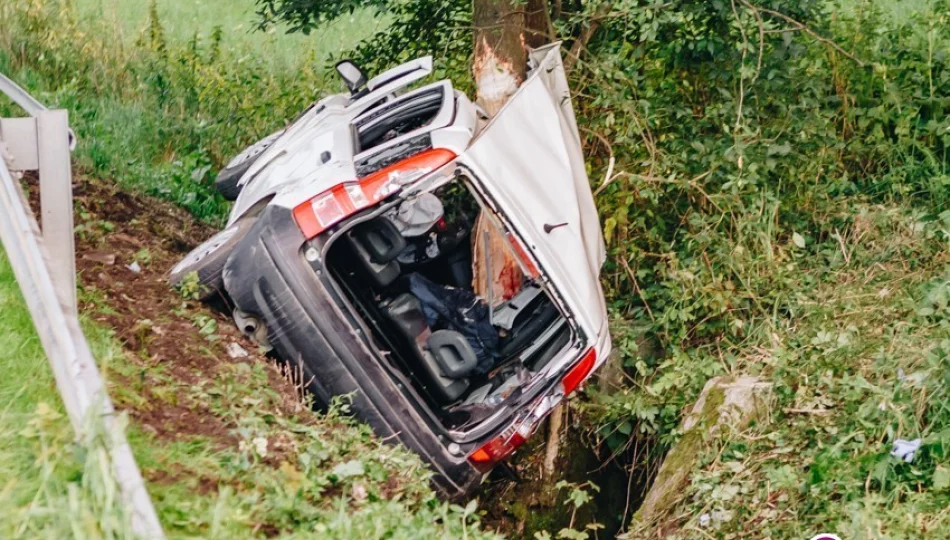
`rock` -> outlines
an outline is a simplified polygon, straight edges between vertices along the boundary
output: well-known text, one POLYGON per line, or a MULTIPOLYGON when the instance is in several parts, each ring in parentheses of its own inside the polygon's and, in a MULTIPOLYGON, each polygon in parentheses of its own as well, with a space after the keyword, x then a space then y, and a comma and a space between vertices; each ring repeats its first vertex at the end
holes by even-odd
POLYGON ((736 377, 716 377, 707 382, 699 398, 683 423, 683 435, 666 456, 653 484, 636 514, 626 537, 635 538, 637 532, 652 525, 656 520, 666 514, 678 501, 700 454, 708 435, 715 435, 725 427, 740 429, 765 410, 771 395, 772 385, 750 376, 736 377))
POLYGON ((757 377, 743 376, 736 379, 729 377, 716 377, 707 382, 692 410, 683 423, 684 432, 692 429, 706 415, 707 401, 717 401, 714 390, 721 391, 724 399, 719 403, 710 404, 719 412, 715 424, 711 426, 711 431, 717 431, 719 427, 727 423, 739 427, 752 420, 762 404, 762 398, 771 391, 771 383, 761 382, 757 377))
POLYGON ((230 342, 227 347, 227 352, 229 356, 233 359, 245 358, 249 356, 249 352, 239 344, 235 342, 230 342))

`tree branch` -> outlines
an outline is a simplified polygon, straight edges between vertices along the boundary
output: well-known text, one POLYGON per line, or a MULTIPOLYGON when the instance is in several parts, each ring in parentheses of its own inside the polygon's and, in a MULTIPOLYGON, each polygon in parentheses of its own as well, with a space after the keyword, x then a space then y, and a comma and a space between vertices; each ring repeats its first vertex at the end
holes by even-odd
POLYGON ((526 41, 526 45, 532 48, 536 48, 556 40, 556 31, 550 16, 548 0, 527 0, 527 11, 525 15, 526 41))
MULTIPOLYGON (((866 63, 844 49, 833 40, 823 37, 806 25, 789 16, 777 11, 765 8, 754 6, 746 0, 738 0, 745 6, 754 12, 759 12, 782 20, 792 25, 794 30, 801 31, 807 34, 817 41, 830 47, 859 65, 859 66, 864 67, 866 63)), ((760 29, 760 35, 764 35, 764 30, 760 29)))
POLYGON ((582 31, 580 36, 574 42, 564 61, 564 65, 565 71, 570 71, 579 59, 580 55, 585 49, 590 40, 601 25, 601 21, 609 13, 612 8, 612 3, 605 3, 598 7, 588 26, 582 31))

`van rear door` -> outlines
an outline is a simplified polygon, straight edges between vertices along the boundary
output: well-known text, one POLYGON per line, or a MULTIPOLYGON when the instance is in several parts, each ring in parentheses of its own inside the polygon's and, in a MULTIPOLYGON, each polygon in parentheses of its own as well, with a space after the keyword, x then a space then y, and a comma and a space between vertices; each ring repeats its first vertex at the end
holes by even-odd
POLYGON ((600 268, 605 260, 605 246, 587 174, 559 49, 557 44, 535 51, 532 57, 537 66, 515 94, 482 131, 457 161, 470 168, 516 227, 554 285, 564 296, 588 337, 603 348, 610 348, 606 332, 606 310, 604 296, 599 281, 600 268))

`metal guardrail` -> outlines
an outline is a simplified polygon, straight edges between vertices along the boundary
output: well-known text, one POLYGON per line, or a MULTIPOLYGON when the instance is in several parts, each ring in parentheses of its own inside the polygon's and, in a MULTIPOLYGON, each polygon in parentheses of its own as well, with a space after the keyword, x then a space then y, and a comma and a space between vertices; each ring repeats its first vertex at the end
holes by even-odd
MULTIPOLYGON (((0 90, 8 96, 11 100, 22 108, 32 117, 38 117, 40 113, 48 110, 45 106, 37 100, 13 81, 0 72, 0 90)), ((71 151, 75 148, 76 138, 71 129, 68 130, 69 138, 69 147, 71 151)))
POLYGON ((76 300, 76 285, 70 152, 75 140, 68 128, 68 116, 66 110, 48 110, 20 87, 0 73, 0 90, 30 114, 30 118, 0 119, 0 238, 23 294, 41 342, 52 367, 58 389, 77 437, 82 437, 91 415, 99 415, 107 435, 111 464, 134 533, 139 537, 161 539, 164 533, 127 440, 117 425, 115 411, 78 320, 76 300), (42 235, 17 182, 8 168, 4 155, 13 162, 12 170, 39 170, 42 235))

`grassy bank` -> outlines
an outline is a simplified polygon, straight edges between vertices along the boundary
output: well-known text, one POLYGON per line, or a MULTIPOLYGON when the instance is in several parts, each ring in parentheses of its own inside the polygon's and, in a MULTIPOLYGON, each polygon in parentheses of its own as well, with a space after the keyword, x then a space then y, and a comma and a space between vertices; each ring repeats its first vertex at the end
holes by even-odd
MULTIPOLYGON (((428 484, 429 473, 416 455, 378 440, 369 428, 349 418, 345 399, 318 415, 285 373, 231 330, 229 321, 170 291, 162 278, 181 253, 181 246, 205 236, 210 230, 193 224, 191 215, 151 199, 125 195, 109 183, 78 180, 78 265, 81 277, 80 303, 85 331, 107 379, 111 398, 129 418, 128 437, 165 530, 172 537, 244 538, 257 536, 308 535, 326 538, 492 537, 480 530, 474 504, 464 508, 437 501, 428 484), (236 358, 226 351, 237 344, 246 350, 236 358), (143 267, 138 273, 126 268, 133 260, 143 267)), ((4 537, 129 537, 129 525, 117 502, 115 486, 98 438, 75 443, 49 368, 6 260, 0 255, 0 366, 7 375, 0 384, 0 529, 4 537)))
MULTIPOLYGON (((50 367, 41 347, 7 259, 0 251, 0 360, 0 367, 5 375, 0 382, 0 468, 3 472, 0 493, 0 532, 5 537, 63 537, 73 535, 123 534, 128 530, 120 510, 106 493, 112 488, 109 470, 103 471, 95 460, 99 448, 94 444, 84 447, 73 445, 73 432, 60 401, 50 367)), ((108 363, 118 351, 104 332, 92 330, 89 341, 102 361, 108 363)))
MULTIPOLYGON (((327 27, 308 35, 297 33, 289 35, 284 27, 273 27, 264 32, 256 30, 255 4, 246 0, 197 0, 185 2, 178 0, 155 0, 155 11, 165 31, 166 38, 172 43, 207 42, 220 32, 222 47, 234 53, 233 61, 242 62, 252 56, 267 60, 259 66, 268 71, 296 70, 306 63, 315 61, 315 68, 322 67, 330 55, 338 56, 385 25, 387 20, 368 10, 357 11, 327 27)), ((104 25, 126 46, 132 46, 149 24, 149 2, 138 0, 78 0, 74 2, 78 23, 89 28, 98 28, 104 25)))

